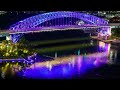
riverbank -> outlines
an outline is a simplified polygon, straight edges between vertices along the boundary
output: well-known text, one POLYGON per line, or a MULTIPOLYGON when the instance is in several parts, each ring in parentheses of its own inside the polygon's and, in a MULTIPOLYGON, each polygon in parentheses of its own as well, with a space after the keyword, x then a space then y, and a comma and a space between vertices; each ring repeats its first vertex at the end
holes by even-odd
POLYGON ((103 42, 107 43, 111 43, 111 44, 120 46, 120 39, 118 39, 116 38, 117 39, 113 38, 114 39, 104 40, 103 39, 96 37, 98 36, 91 36, 92 39, 96 39, 103 42))

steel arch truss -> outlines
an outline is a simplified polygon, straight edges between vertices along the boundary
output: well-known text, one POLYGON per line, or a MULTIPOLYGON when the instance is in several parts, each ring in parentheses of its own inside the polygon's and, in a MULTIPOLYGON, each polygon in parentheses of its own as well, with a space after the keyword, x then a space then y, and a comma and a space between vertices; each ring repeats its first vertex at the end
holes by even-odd
MULTIPOLYGON (((37 15, 30 17, 26 19, 22 20, 15 24, 10 27, 9 30, 13 32, 27 32, 29 30, 34 30, 36 26, 37 26, 49 20, 56 19, 56 18, 69 17, 74 17, 82 20, 90 24, 100 26, 107 26, 108 24, 108 22, 103 19, 97 17, 92 15, 82 13, 76 12, 63 11, 60 11, 56 12, 51 12, 37 15)), ((12 37, 16 37, 18 36, 14 36, 12 37)))

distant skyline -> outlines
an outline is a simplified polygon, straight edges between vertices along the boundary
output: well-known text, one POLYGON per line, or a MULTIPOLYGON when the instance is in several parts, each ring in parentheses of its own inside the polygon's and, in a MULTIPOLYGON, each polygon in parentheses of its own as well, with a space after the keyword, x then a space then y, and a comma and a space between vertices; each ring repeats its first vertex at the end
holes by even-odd
MULTIPOLYGON (((0 11, 0 16, 1 14, 14 13, 28 13, 26 14, 32 13, 36 13, 36 14, 48 12, 53 12, 51 11, 0 11)), ((107 14, 117 14, 118 13, 119 15, 120 11, 75 11, 78 12, 83 12, 97 14, 95 13, 102 14, 100 13, 107 14)))

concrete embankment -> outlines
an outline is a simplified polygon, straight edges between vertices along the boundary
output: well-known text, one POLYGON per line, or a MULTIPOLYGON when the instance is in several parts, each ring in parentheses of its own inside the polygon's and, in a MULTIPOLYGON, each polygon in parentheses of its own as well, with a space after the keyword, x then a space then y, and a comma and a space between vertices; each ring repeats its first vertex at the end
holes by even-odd
POLYGON ((93 36, 90 38, 95 39, 96 39, 103 42, 107 43, 116 44, 114 43, 120 44, 120 40, 111 39, 109 40, 104 40, 100 38, 96 37, 98 36, 93 36))

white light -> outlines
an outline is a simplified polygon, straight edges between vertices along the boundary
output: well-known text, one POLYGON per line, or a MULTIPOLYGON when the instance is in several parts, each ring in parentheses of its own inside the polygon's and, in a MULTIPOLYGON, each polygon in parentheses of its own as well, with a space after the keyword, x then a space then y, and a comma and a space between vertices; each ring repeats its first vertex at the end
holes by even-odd
POLYGON ((106 14, 106 12, 102 13, 105 14, 106 14))

